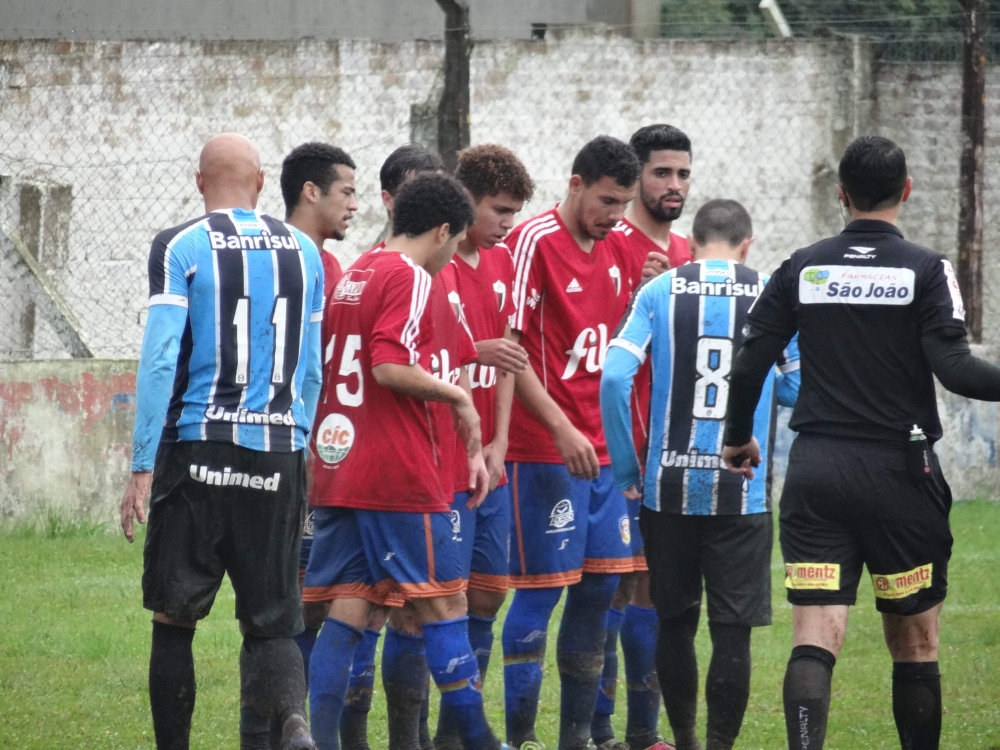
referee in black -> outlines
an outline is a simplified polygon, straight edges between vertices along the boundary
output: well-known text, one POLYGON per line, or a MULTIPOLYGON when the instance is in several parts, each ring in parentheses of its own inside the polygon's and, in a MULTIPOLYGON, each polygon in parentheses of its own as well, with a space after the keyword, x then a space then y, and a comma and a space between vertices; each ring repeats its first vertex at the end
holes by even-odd
POLYGON ((780 509, 780 541, 785 564, 787 597, 793 606, 794 643, 783 686, 788 746, 793 750, 820 750, 824 744, 834 665, 844 640, 849 606, 854 604, 863 565, 872 578, 877 610, 882 613, 885 637, 893 662, 893 715, 904 750, 937 750, 941 731, 941 691, 938 664, 939 614, 946 595, 948 563, 953 542, 948 521, 952 497, 931 445, 942 436, 935 395, 934 375, 951 392, 974 399, 1000 401, 1000 369, 972 356, 966 338, 962 300, 951 264, 941 255, 905 241, 895 221, 912 188, 902 149, 885 138, 869 136, 854 140, 840 162, 838 196, 852 219, 841 234, 795 252, 776 272, 750 312, 745 341, 732 366, 724 456, 731 469, 751 476, 760 458, 751 422, 764 380, 793 334, 798 332, 801 355, 801 390, 789 425, 799 433, 791 449, 780 509))

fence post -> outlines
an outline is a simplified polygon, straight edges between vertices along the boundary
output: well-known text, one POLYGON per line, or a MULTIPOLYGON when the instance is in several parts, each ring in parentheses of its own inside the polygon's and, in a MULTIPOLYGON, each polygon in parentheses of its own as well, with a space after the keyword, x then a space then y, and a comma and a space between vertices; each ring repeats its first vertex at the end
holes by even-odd
POLYGON ((444 88, 438 108, 438 150, 448 170, 453 171, 457 164, 458 152, 470 144, 470 62, 472 46, 469 31, 469 10, 467 0, 436 0, 445 13, 445 35, 444 88))
POLYGON ((961 123, 961 145, 959 191, 958 246, 958 281, 967 313, 966 323, 973 341, 979 343, 982 339, 982 279, 984 172, 986 43, 987 21, 987 0, 962 0, 964 23, 963 80, 961 123))

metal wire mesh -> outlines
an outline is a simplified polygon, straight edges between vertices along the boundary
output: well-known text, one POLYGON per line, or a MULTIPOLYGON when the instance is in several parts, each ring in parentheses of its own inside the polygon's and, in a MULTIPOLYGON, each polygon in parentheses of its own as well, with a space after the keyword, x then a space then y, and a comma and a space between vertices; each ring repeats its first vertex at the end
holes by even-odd
MULTIPOLYGON (((146 298, 146 253, 154 233, 202 213, 193 177, 199 148, 209 136, 228 129, 244 133, 258 144, 267 176, 259 207, 276 217, 284 214, 277 180, 283 155, 304 140, 324 140, 344 147, 356 160, 360 209, 344 242, 331 247, 345 265, 376 240, 386 224, 378 188, 378 168, 391 149, 412 139, 433 144, 435 111, 442 84, 442 45, 437 42, 88 42, 20 41, 0 45, 0 358, 64 357, 80 351, 67 343, 75 334, 94 357, 135 358, 140 347, 146 298)), ((687 131, 694 143, 693 185, 687 209, 675 226, 685 232, 699 204, 714 197, 736 198, 750 210, 757 238, 750 263, 771 270, 793 250, 844 226, 834 195, 837 159, 851 137, 879 131, 903 144, 919 186, 902 225, 915 240, 953 255, 956 235, 960 72, 953 58, 938 63, 899 61, 873 41, 849 38, 636 41, 604 31, 550 31, 543 41, 476 42, 471 59, 471 142, 499 142, 516 150, 539 186, 522 219, 562 198, 574 154, 586 140, 604 132, 626 140, 638 126, 667 121, 687 131)), ((999 296, 1000 271, 987 263, 987 338, 992 340, 999 296)))

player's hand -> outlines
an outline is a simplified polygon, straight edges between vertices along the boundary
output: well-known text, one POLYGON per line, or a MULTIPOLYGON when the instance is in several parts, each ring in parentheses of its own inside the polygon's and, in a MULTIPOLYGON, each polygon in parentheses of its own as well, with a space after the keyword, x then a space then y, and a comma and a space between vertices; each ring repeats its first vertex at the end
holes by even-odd
POLYGON ((468 466, 470 474, 469 484, 469 488, 471 495, 467 503, 467 508, 471 510, 479 507, 486 497, 489 487, 490 477, 483 456, 482 452, 476 452, 475 455, 468 458, 468 466))
POLYGON ((493 339, 475 342, 475 347, 478 354, 477 360, 479 364, 486 366, 493 366, 505 371, 516 373, 523 372, 528 366, 528 355, 525 349, 515 342, 505 338, 493 339))
POLYGON ((133 518, 143 525, 146 521, 146 512, 144 506, 145 501, 150 491, 152 479, 152 472, 132 472, 129 482, 120 505, 120 524, 125 536, 130 543, 134 542, 133 518))
POLYGON ((458 403, 452 404, 451 409, 455 428, 469 456, 482 452, 482 443, 480 417, 470 397, 463 391, 459 389, 462 394, 462 398, 458 403))
POLYGON ((731 472, 744 475, 748 479, 754 479, 754 469, 760 465, 761 461, 760 448, 756 438, 752 438, 750 442, 742 446, 724 446, 722 453, 722 459, 731 472))
POLYGON ((629 500, 640 500, 642 497, 642 490, 636 485, 634 485, 623 491, 625 498, 629 500))
POLYGON ((505 471, 504 462, 507 446, 495 440, 483 447, 482 453, 488 473, 489 481, 489 492, 495 490, 503 476, 505 471))
POLYGON ((597 479, 600 473, 600 467, 595 449, 589 440, 576 428, 567 422, 564 428, 556 431, 553 435, 555 446, 572 477, 590 480, 597 479))
POLYGON ((642 277, 645 279, 657 276, 669 270, 670 268, 670 262, 668 256, 660 252, 650 251, 642 269, 642 277))

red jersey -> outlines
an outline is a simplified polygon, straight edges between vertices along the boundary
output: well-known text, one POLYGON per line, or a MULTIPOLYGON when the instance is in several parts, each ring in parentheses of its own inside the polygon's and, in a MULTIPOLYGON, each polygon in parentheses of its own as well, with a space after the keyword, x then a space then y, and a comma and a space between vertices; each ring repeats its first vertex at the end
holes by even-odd
MULTIPOLYGON (((432 375, 453 385, 458 385, 462 368, 475 360, 477 353, 465 317, 458 289, 456 267, 450 263, 434 277, 424 327, 419 345, 421 363, 432 375)), ((455 429, 450 405, 442 402, 427 402, 435 420, 436 444, 441 445, 440 464, 442 486, 455 492, 469 492, 469 475, 465 449, 455 429)))
POLYGON ((340 264, 335 255, 321 247, 320 254, 324 271, 324 302, 328 301, 335 286, 343 274, 340 264))
POLYGON ((436 431, 426 402, 405 396, 376 383, 371 369, 380 363, 427 366, 420 345, 433 280, 425 270, 400 253, 380 252, 363 255, 347 271, 334 288, 326 309, 324 330, 327 334, 323 383, 313 436, 314 484, 311 500, 313 505, 349 507, 374 510, 430 513, 448 511, 453 492, 442 484, 438 458, 442 447, 434 443, 436 431))
MULTIPOLYGON (((599 395, 601 372, 609 341, 628 304, 630 289, 626 260, 616 245, 605 240, 595 242, 590 254, 581 249, 560 218, 555 208, 516 227, 504 242, 513 249, 515 318, 512 327, 522 333, 521 341, 544 388, 571 421, 594 445, 601 466, 610 464, 602 427, 599 395)), ((550 432, 515 399, 512 410, 508 461, 562 463, 550 432)))
MULTIPOLYGON (((642 268, 650 252, 663 253, 663 249, 627 219, 622 219, 608 238, 619 246, 622 252, 631 262, 629 274, 632 290, 637 289, 642 282, 642 268)), ((648 437, 649 414, 651 401, 651 360, 647 359, 639 368, 633 382, 631 411, 634 444, 641 461, 645 462, 648 437)), ((692 261, 693 257, 686 237, 671 230, 666 254, 671 269, 692 261)))
MULTIPOLYGON (((508 247, 502 243, 490 249, 479 249, 479 264, 474 268, 456 254, 452 262, 456 270, 458 290, 462 300, 466 319, 474 341, 481 341, 502 338, 514 312, 514 308, 511 290, 514 277, 514 270, 508 247)), ((494 366, 485 367, 473 362, 468 367, 474 403, 481 419, 483 445, 491 443, 495 435, 495 394, 498 375, 494 366)), ((505 475, 498 484, 503 485, 507 480, 505 475)))

